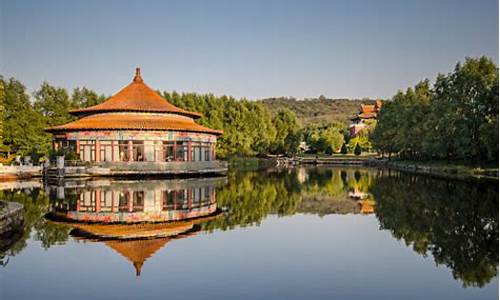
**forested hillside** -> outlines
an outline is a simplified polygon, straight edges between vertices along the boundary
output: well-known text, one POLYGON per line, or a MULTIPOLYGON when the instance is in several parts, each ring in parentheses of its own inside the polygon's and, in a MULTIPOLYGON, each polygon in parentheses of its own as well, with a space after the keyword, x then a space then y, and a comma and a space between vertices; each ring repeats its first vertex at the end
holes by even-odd
POLYGON ((300 100, 291 97, 269 98, 260 101, 274 114, 281 109, 286 108, 292 111, 296 114, 299 124, 303 126, 313 124, 324 125, 336 121, 340 122, 346 125, 350 123, 351 118, 358 113, 361 103, 373 104, 375 100, 365 99, 362 100, 358 99, 354 100, 346 99, 330 99, 320 96, 320 98, 300 100))

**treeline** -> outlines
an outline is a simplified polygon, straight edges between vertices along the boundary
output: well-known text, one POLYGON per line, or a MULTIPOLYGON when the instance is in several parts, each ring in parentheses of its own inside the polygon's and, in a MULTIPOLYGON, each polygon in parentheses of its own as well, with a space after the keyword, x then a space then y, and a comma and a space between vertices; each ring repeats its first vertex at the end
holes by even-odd
POLYGON ((219 156, 226 157, 235 155, 250 156, 268 154, 294 154, 298 152, 301 137, 296 115, 288 109, 283 109, 272 115, 262 103, 243 99, 238 100, 229 96, 216 96, 212 94, 180 93, 175 92, 164 92, 159 93, 170 103, 187 110, 200 112, 204 115, 198 122, 203 125, 224 131, 223 135, 218 139, 217 152, 219 156))
POLYGON ((316 98, 297 99, 292 97, 277 97, 260 100, 269 110, 273 114, 282 109, 287 108, 296 114, 299 123, 303 126, 314 124, 320 126, 326 126, 334 120, 345 125, 349 125, 352 117, 358 113, 361 104, 373 104, 376 102, 371 99, 331 99, 321 95, 316 98))
MULTIPOLYGON (((197 122, 215 129, 220 129, 224 131, 218 142, 218 156, 225 157, 236 155, 247 156, 270 154, 295 154, 299 149, 299 145, 303 137, 295 115, 289 110, 283 109, 272 115, 262 103, 243 99, 237 101, 234 97, 222 96, 218 97, 211 94, 179 93, 161 92, 162 96, 173 104, 186 109, 203 113, 203 117, 197 122)), ((32 156, 34 160, 49 153, 51 148, 51 135, 45 132, 44 128, 69 122, 76 119, 68 113, 72 109, 91 106, 102 102, 108 98, 87 88, 75 88, 71 94, 63 88, 52 86, 45 82, 30 96, 25 87, 21 82, 13 78, 7 80, 0 76, 0 124, 1 128, 0 145, 5 161, 5 157, 12 159, 14 155, 24 156, 28 155, 32 156)))
POLYGON ((399 91, 391 101, 387 101, 380 112, 377 125, 371 137, 375 149, 384 154, 395 155, 402 159, 423 160, 437 159, 460 160, 466 160, 474 162, 498 160, 498 141, 498 112, 499 107, 498 88, 498 67, 489 59, 485 57, 479 58, 467 58, 463 64, 458 63, 452 73, 439 75, 431 88, 429 80, 420 81, 414 88, 408 88, 406 92, 399 91))
POLYGON ((51 137, 48 133, 44 132, 44 128, 65 123, 75 119, 68 113, 71 109, 89 106, 105 101, 106 97, 86 88, 75 88, 71 95, 63 88, 55 87, 45 82, 30 96, 21 82, 13 78, 7 80, 0 76, 0 142, 1 152, 8 156, 17 155, 30 155, 36 157, 44 155, 50 151, 51 137))

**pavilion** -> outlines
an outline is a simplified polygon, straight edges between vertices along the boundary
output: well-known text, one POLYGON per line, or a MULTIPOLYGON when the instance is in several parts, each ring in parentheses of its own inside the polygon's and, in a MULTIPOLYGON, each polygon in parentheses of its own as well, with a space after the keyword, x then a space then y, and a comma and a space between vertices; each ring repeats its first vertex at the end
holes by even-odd
MULTIPOLYGON (((214 162, 216 158, 216 140, 222 131, 209 128, 196 123, 195 119, 202 117, 200 113, 187 111, 173 105, 166 100, 144 83, 138 67, 135 76, 130 84, 102 103, 90 107, 73 110, 69 112, 79 119, 62 125, 46 128, 46 131, 53 134, 53 150, 69 149, 77 153, 82 161, 96 165, 107 163, 108 167, 116 163, 126 163, 127 168, 147 162, 157 164, 163 164, 162 170, 169 170, 165 165, 177 163, 177 169, 183 165, 191 165, 187 168, 195 172, 198 165, 189 163, 198 162, 205 162, 202 167, 211 169, 210 162, 214 162)), ((143 170, 153 169, 155 166, 141 169, 143 170)))

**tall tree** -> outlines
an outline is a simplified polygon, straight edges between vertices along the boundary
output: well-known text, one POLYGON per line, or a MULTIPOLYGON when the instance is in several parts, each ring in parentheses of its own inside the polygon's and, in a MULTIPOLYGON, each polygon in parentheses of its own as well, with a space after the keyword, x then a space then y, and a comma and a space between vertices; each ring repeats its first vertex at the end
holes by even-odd
POLYGON ((45 119, 45 123, 49 126, 59 125, 70 121, 74 119, 69 113, 70 109, 76 108, 71 101, 66 90, 62 88, 52 86, 45 82, 44 82, 37 91, 34 92, 34 107, 36 111, 43 115, 45 119))
POLYGON ((79 87, 74 89, 72 94, 71 97, 71 106, 76 107, 83 108, 93 106, 101 103, 105 101, 107 97, 104 95, 98 95, 96 92, 85 87, 81 88, 80 89, 79 87))
POLYGON ((26 92, 25 87, 18 81, 11 77, 7 82, 0 76, 0 83, 4 88, 5 94, 4 98, 3 125, 3 143, 8 153, 16 153, 22 155, 27 155, 33 153, 47 153, 50 147, 50 138, 48 134, 43 131, 45 125, 42 115, 34 110, 29 100, 29 96, 26 92))

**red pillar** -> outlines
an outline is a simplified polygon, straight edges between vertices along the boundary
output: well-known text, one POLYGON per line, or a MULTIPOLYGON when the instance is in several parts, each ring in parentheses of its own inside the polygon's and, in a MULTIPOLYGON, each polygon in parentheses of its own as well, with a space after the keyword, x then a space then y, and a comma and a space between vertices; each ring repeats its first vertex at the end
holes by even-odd
POLYGON ((111 161, 115 162, 113 161, 115 161, 114 152, 114 147, 115 141, 111 141, 111 161))
POLYGON ((191 155, 192 143, 191 141, 188 141, 188 148, 187 161, 191 161, 192 159, 191 155))
POLYGON ((100 212, 101 197, 101 193, 100 189, 96 189, 98 190, 95 190, 95 211, 96 213, 100 212))
POLYGON ((100 152, 100 141, 98 140, 96 140, 95 145, 95 152, 96 150, 95 156, 95 160, 96 162, 100 162, 101 161, 100 152))
POLYGON ((79 154, 80 152, 80 141, 78 140, 76 140, 76 153, 79 154))

